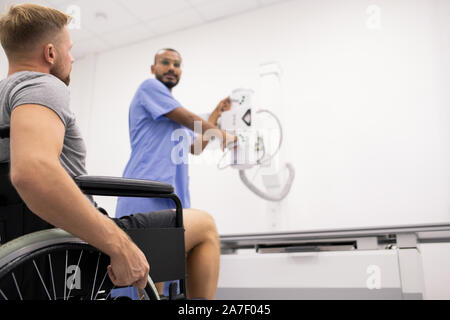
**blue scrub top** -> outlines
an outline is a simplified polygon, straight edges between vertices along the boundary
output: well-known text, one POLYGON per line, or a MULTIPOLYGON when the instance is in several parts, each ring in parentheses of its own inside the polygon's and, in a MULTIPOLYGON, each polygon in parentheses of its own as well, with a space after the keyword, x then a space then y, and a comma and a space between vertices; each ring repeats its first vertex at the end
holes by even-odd
MULTIPOLYGON (((129 114, 129 125, 131 148, 131 156, 123 174, 125 178, 145 179, 167 183, 173 186, 185 209, 191 207, 189 189, 188 156, 195 135, 192 131, 171 120, 164 115, 182 106, 174 97, 171 92, 163 83, 156 79, 148 79, 140 85, 131 103, 129 114)), ((169 199, 127 198, 120 197, 117 202, 116 217, 120 218, 127 215, 174 208, 174 203, 169 199)))

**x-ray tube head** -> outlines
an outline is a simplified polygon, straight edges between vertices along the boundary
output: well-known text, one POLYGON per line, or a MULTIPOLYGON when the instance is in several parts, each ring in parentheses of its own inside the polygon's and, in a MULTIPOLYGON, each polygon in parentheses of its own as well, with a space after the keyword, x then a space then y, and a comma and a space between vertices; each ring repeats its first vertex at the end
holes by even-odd
POLYGON ((253 121, 253 107, 252 103, 254 91, 249 89, 238 89, 233 91, 230 98, 231 102, 231 109, 228 111, 223 113, 220 120, 220 125, 221 129, 225 130, 231 133, 234 132, 251 129, 253 121))
POLYGON ((237 137, 237 147, 235 148, 231 147, 231 166, 236 169, 248 169, 255 165, 258 159, 255 150, 257 147, 257 135, 254 128, 253 99, 254 91, 250 89, 235 89, 230 96, 231 103, 231 107, 229 111, 224 112, 219 120, 219 127, 223 130, 225 130, 237 137))
POLYGON ((228 152, 223 155, 231 155, 230 163, 224 167, 218 165, 218 169, 224 169, 228 167, 239 170, 239 174, 242 182, 254 193, 265 200, 276 202, 281 201, 289 194, 295 175, 295 168, 290 164, 285 164, 289 172, 289 177, 281 193, 276 195, 265 192, 256 187, 246 176, 245 171, 254 167, 270 163, 278 153, 281 147, 283 139, 283 132, 280 120, 275 114, 268 110, 259 110, 255 111, 253 104, 253 99, 254 91, 249 89, 237 89, 232 92, 231 97, 231 106, 230 110, 222 113, 221 117, 218 121, 218 126, 222 129, 237 137, 237 144, 233 144, 228 146, 228 152), (280 139, 278 147, 274 153, 268 155, 264 141, 264 137, 258 131, 258 127, 256 121, 256 114, 265 113, 273 117, 276 121, 278 125, 280 133, 280 139))

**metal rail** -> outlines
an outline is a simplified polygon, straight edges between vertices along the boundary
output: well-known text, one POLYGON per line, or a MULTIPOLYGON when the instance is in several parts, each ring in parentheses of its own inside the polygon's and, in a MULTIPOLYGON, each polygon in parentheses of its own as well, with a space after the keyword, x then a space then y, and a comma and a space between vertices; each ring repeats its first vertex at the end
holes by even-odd
POLYGON ((276 246, 302 244, 309 244, 313 243, 318 244, 339 245, 355 242, 359 239, 372 238, 376 238, 379 244, 396 244, 398 238, 402 236, 412 235, 416 237, 417 243, 425 243, 450 242, 450 224, 426 224, 422 225, 413 225, 382 227, 345 229, 306 231, 290 232, 225 235, 221 236, 222 251, 265 246, 276 246))

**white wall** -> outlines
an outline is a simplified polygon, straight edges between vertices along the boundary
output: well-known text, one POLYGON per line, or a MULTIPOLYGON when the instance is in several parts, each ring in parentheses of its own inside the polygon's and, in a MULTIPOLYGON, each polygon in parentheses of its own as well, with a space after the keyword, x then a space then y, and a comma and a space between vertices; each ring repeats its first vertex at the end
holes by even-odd
MULTIPOLYGON (((287 138, 283 155, 296 166, 297 176, 290 196, 281 206, 280 220, 284 221, 278 231, 416 224, 450 221, 450 131, 449 94, 450 80, 450 3, 445 0, 379 0, 315 1, 297 0, 183 31, 84 59, 76 63, 73 79, 74 104, 87 137, 89 151, 88 168, 91 174, 121 175, 129 155, 128 128, 128 106, 138 85, 149 76, 149 70, 155 51, 162 47, 175 47, 182 53, 185 63, 183 81, 174 91, 175 95, 187 108, 199 113, 211 111, 218 101, 237 87, 259 88, 258 65, 267 61, 278 61, 283 69, 283 122, 287 138), (374 3, 381 8, 381 30, 368 29, 366 24, 372 22, 365 9, 374 3)), ((191 164, 191 200, 194 207, 207 210, 213 214, 221 234, 264 232, 272 231, 268 224, 267 204, 249 192, 238 179, 237 172, 216 170, 215 164, 191 164)), ((427 299, 450 299, 448 267, 450 263, 450 255, 446 244, 421 245, 427 299)), ((113 213, 115 205, 115 199, 104 199, 102 204, 113 213)))
MULTIPOLYGON (((198 113, 211 111, 219 100, 239 86, 259 88, 258 65, 267 61, 278 61, 283 68, 283 121, 287 137, 284 154, 297 168, 297 177, 291 194, 282 206, 282 214, 285 222, 280 231, 442 222, 449 222, 450 164, 450 115, 448 111, 450 79, 450 3, 446 0, 345 0, 296 0, 97 55, 87 57, 75 63, 72 78, 72 103, 88 145, 88 168, 91 174, 120 176, 129 157, 128 126, 128 106, 137 87, 148 75, 155 51, 162 47, 174 47, 181 51, 185 60, 184 77, 174 93, 184 106, 198 113), (382 9, 382 30, 370 30, 365 26, 369 18, 365 9, 374 3, 382 9)), ((219 171, 212 164, 192 164, 191 169, 191 189, 193 206, 210 211, 216 219, 220 234, 270 231, 265 213, 268 205, 247 190, 233 171, 219 171)), ((447 245, 421 245, 424 258, 425 279, 428 298, 450 298, 448 273, 443 272, 450 263, 447 245)), ((0 49, 0 78, 7 73, 6 59, 0 49)), ((101 204, 113 213, 115 199, 105 199, 101 204)))
MULTIPOLYGON (((297 176, 291 194, 282 206, 285 223, 279 230, 338 228, 449 222, 450 192, 449 114, 447 106, 450 99, 448 90, 449 74, 449 4, 446 0, 350 1, 341 2, 326 0, 313 1, 297 0, 273 6, 101 54, 94 58, 84 59, 75 64, 74 89, 82 93, 82 98, 74 96, 76 110, 93 107, 80 120, 86 128, 89 149, 88 167, 91 174, 121 175, 129 155, 128 126, 128 106, 138 85, 150 75, 149 71, 155 51, 162 47, 175 47, 182 53, 184 60, 184 76, 173 94, 188 108, 197 113, 211 111, 219 100, 238 87, 244 86, 259 89, 258 68, 261 62, 278 61, 283 69, 283 121, 287 139, 284 148, 286 158, 296 166, 297 176), (371 18, 365 10, 374 3, 381 8, 381 30, 371 30, 367 26, 371 18), (86 90, 93 99, 86 99, 86 90)), ((215 217, 222 234, 270 231, 266 214, 267 204, 252 194, 242 185, 235 171, 218 171, 214 164, 191 164, 191 190, 193 207, 209 210, 215 217)), ((112 211, 115 203, 111 200, 104 205, 112 211)))

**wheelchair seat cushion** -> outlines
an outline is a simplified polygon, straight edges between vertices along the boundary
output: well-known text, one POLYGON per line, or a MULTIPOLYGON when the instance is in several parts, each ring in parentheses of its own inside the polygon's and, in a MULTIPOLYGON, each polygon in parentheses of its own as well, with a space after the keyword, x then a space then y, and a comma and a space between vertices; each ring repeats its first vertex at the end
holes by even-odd
POLYGON ((175 210, 162 210, 146 213, 140 213, 113 219, 118 226, 124 230, 136 229, 151 228, 176 228, 176 214, 175 210))

